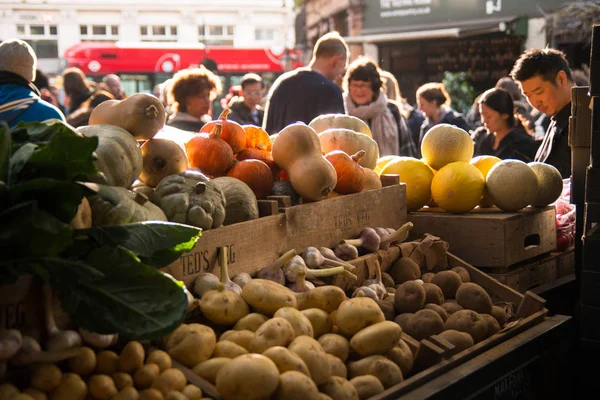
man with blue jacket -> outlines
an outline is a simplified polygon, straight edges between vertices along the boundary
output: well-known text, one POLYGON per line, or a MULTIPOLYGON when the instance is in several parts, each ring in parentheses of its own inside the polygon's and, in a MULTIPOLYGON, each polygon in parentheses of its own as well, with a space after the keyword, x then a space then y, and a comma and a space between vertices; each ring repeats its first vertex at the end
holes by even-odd
POLYGON ((39 91, 32 82, 35 78, 37 62, 37 57, 29 44, 19 39, 9 39, 0 43, 0 121, 4 121, 11 127, 16 126, 20 121, 29 122, 42 121, 53 118, 65 121, 64 116, 57 107, 41 99, 39 91))

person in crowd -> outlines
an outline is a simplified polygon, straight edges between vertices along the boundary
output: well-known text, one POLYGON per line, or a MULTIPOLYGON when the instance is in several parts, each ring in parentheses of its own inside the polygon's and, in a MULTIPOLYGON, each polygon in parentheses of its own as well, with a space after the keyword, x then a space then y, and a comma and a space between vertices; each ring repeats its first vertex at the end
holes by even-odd
POLYGON ((463 116, 463 115, 451 108, 451 99, 443 83, 432 82, 425 84, 418 88, 416 94, 418 107, 425 116, 425 120, 421 126, 418 145, 419 151, 424 136, 428 130, 436 125, 444 123, 456 126, 468 132, 471 128, 463 116))
POLYGON ((87 79, 86 75, 80 69, 75 67, 71 67, 63 71, 63 85, 66 97, 65 100, 65 105, 69 114, 75 113, 85 101, 89 99, 96 89, 96 85, 87 79))
POLYGON ((503 89, 494 88, 485 92, 480 96, 479 103, 480 114, 483 127, 476 129, 472 135, 474 143, 474 156, 492 155, 502 159, 517 159, 527 162, 533 161, 538 145, 532 137, 518 124, 514 114, 514 104, 511 95, 503 89))
POLYGON ((397 104, 388 99, 383 89, 383 83, 378 66, 366 57, 361 57, 351 63, 347 70, 343 84, 344 88, 344 99, 348 114, 359 118, 368 124, 379 147, 380 156, 393 155, 416 156, 416 150, 407 124, 397 104))
POLYGON ((100 89, 98 89, 85 101, 82 104, 76 111, 70 114, 67 118, 67 122, 71 125, 75 127, 85 126, 89 124, 89 118, 94 108, 103 102, 107 100, 114 100, 114 96, 110 92, 100 89))
POLYGON ((241 85, 232 85, 231 87, 230 85, 228 92, 224 97, 220 99, 220 105, 222 110, 229 108, 229 104, 238 100, 242 97, 242 89, 241 85))
POLYGON ((36 69, 35 79, 32 82, 35 86, 40 92, 40 97, 44 100, 60 109, 62 109, 57 99, 52 93, 49 88, 49 81, 47 76, 40 69, 36 69))
POLYGON ((416 145, 418 143, 420 132, 420 128, 425 118, 422 113, 409 104, 407 100, 402 96, 398 82, 393 74, 387 71, 381 70, 381 74, 388 99, 394 101, 398 105, 401 114, 405 119, 410 131, 413 143, 416 145))
POLYGON ((559 171, 564 179, 571 176, 571 151, 568 141, 568 125, 571 112, 571 88, 575 85, 564 53, 555 49, 547 48, 529 50, 522 54, 515 64, 511 72, 511 76, 520 86, 523 93, 532 107, 551 117, 551 122, 540 146, 535 156, 535 161, 544 162, 555 166, 559 171))
POLYGON ((473 130, 476 130, 483 125, 479 109, 479 101, 481 97, 480 93, 475 99, 472 105, 469 110, 465 116, 466 121, 473 130))
POLYGON ((0 121, 4 121, 11 127, 16 126, 20 121, 28 122, 43 121, 49 119, 59 119, 64 121, 65 117, 59 109, 41 98, 39 91, 32 82, 36 76, 37 57, 34 51, 28 43, 19 39, 8 39, 0 43, 0 121))
POLYGON ((210 118, 209 114, 212 102, 221 91, 221 81, 216 75, 203 66, 196 68, 191 68, 180 71, 174 75, 169 95, 173 102, 171 106, 173 112, 167 121, 167 125, 186 131, 198 132, 210 118))
POLYGON ((262 79, 259 75, 252 73, 244 75, 241 81, 241 87, 242 97, 229 103, 229 107, 231 112, 228 118, 243 125, 249 124, 250 125, 262 126, 264 115, 264 111, 260 105, 260 101, 263 95, 263 86, 262 79))
POLYGON ((523 96, 521 90, 516 82, 510 77, 503 77, 498 80, 495 86, 497 88, 505 89, 510 95, 513 101, 515 109, 515 116, 517 119, 517 124, 524 128, 524 130, 535 138, 536 134, 535 119, 531 112, 532 109, 523 96))
POLYGON ((282 75, 275 81, 268 94, 263 127, 270 134, 276 134, 287 125, 299 121, 307 124, 317 116, 330 113, 346 113, 341 89, 335 82, 343 76, 348 63, 349 51, 347 44, 338 32, 330 32, 319 38, 313 50, 312 59, 307 68, 300 68, 282 75))
POLYGON ((126 98, 126 94, 122 88, 122 84, 121 80, 117 75, 113 74, 109 74, 104 77, 102 81, 102 89, 109 92, 116 100, 122 100, 126 98))

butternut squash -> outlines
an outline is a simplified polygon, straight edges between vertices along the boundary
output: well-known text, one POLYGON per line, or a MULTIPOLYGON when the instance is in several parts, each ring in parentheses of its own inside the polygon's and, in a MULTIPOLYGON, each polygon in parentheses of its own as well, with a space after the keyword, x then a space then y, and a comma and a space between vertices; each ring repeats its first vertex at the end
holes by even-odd
POLYGON ((333 190, 338 182, 336 172, 331 163, 324 158, 318 136, 312 128, 302 123, 296 123, 287 126, 279 132, 277 139, 273 142, 272 153, 275 163, 288 174, 293 188, 303 198, 310 201, 318 201, 326 198, 333 190))
POLYGON ((328 129, 318 135, 323 152, 328 153, 334 150, 341 150, 350 155, 355 154, 361 150, 365 150, 365 154, 359 163, 362 167, 373 169, 376 167, 379 156, 379 149, 377 143, 367 135, 347 129, 328 129))
POLYGON ((372 133, 368 125, 362 120, 356 117, 344 114, 326 114, 315 117, 309 124, 317 133, 320 133, 330 129, 348 129, 372 137, 372 133))
POLYGON ((139 176, 139 180, 152 187, 156 187, 160 181, 167 176, 183 172, 188 169, 188 162, 186 154, 183 148, 175 142, 167 139, 153 138, 146 141, 141 147, 143 158, 143 168, 139 176))
POLYGON ((161 130, 165 123, 166 119, 166 112, 163 105, 158 98, 149 94, 140 93, 136 93, 123 100, 109 100, 102 103, 94 108, 89 118, 89 125, 93 125, 106 124, 118 126, 128 131, 138 140, 147 140, 155 136, 155 134, 161 130))

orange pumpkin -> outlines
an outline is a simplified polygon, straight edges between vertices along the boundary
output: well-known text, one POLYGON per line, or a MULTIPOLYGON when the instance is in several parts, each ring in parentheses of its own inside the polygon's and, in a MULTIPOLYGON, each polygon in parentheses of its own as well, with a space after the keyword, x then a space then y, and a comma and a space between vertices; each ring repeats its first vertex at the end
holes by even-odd
POLYGON ((200 129, 201 134, 203 132, 207 133, 211 132, 216 124, 220 124, 223 126, 221 135, 221 139, 228 143, 233 151, 234 155, 246 147, 246 134, 244 128, 239 124, 237 122, 228 120, 227 118, 230 112, 230 109, 225 109, 220 115, 218 119, 209 122, 200 129))
POLYGON ((270 152, 270 151, 258 149, 259 148, 246 148, 239 152, 236 156, 237 160, 241 161, 249 159, 254 159, 262 161, 271 169, 273 175, 273 179, 276 180, 278 179, 281 171, 280 169, 274 161, 270 152))
POLYGON ((248 185, 252 190, 256 196, 257 199, 264 199, 271 193, 273 182, 273 178, 271 170, 265 163, 259 160, 251 159, 241 161, 237 162, 227 175, 239 179, 248 185))
POLYGON ((337 183, 334 190, 341 194, 346 194, 357 193, 363 190, 365 182, 365 173, 359 162, 365 154, 364 149, 351 156, 340 150, 335 150, 328 153, 324 156, 333 166, 336 171, 337 177, 337 183))
POLYGON ((378 189, 382 187, 382 185, 380 177, 376 172, 371 169, 363 167, 363 170, 365 174, 365 183, 362 191, 366 191, 371 190, 378 189))
POLYGON ((246 143, 245 147, 250 148, 263 149, 261 150, 271 151, 271 140, 267 132, 261 128, 257 126, 251 125, 243 125, 242 127, 246 134, 246 143))
POLYGON ((186 145, 186 151, 189 165, 212 177, 224 176, 234 163, 234 157, 232 149, 225 141, 221 139, 222 125, 217 123, 209 134, 205 133, 198 134, 188 141, 186 145))

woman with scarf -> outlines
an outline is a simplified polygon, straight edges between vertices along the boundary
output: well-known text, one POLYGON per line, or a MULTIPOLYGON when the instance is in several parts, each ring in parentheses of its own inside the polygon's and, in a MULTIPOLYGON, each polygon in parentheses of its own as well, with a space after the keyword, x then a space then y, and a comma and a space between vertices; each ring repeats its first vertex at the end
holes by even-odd
POLYGON ((405 119, 401 114, 397 103, 387 98, 383 88, 381 73, 376 64, 364 56, 354 61, 348 68, 344 80, 344 100, 348 114, 361 119, 369 125, 374 139, 379 147, 380 156, 390 155, 415 156, 417 152, 405 119))

